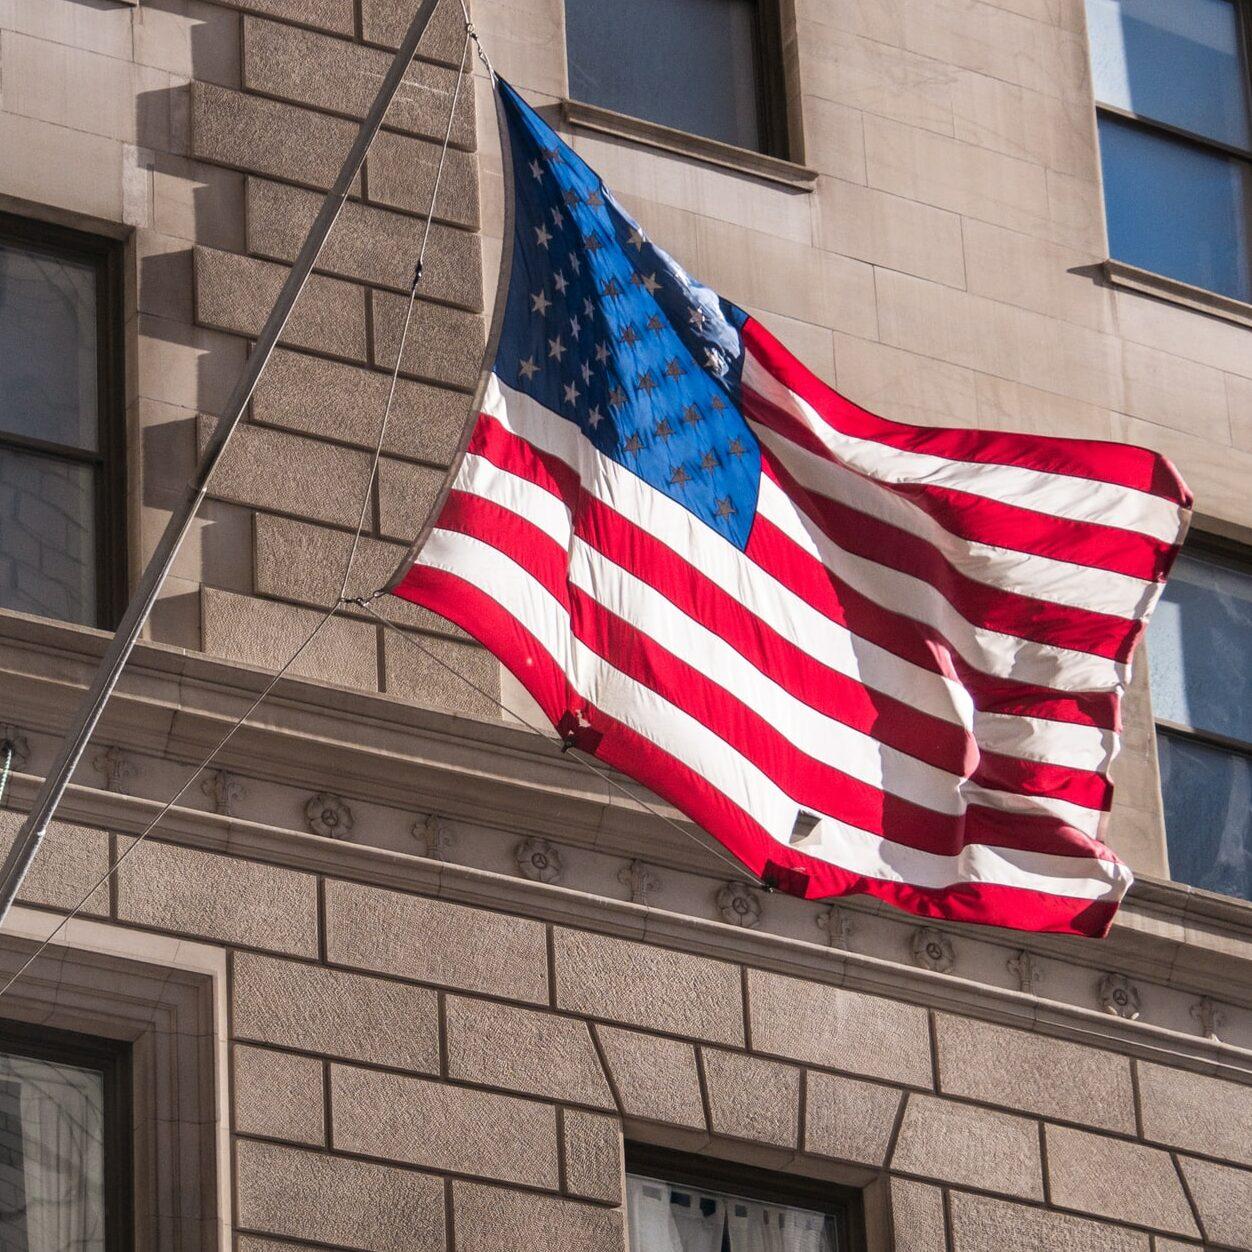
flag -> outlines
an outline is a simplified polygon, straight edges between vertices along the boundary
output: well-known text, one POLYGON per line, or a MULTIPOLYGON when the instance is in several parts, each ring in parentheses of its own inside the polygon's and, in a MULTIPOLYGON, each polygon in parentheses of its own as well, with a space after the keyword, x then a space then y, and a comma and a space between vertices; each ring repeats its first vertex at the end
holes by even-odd
POLYGON ((1149 451, 1114 443, 907 425, 874 417, 821 382, 754 319, 683 271, 620 206, 600 179, 505 82, 497 84, 508 208, 500 303, 478 408, 438 509, 390 585, 394 594, 438 612, 478 638, 522 682, 566 740, 649 786, 709 832, 764 881, 811 900, 862 892, 924 916, 1090 935, 1105 934, 1132 875, 1102 840, 1130 660, 1184 533, 1192 498, 1169 462, 1149 451))

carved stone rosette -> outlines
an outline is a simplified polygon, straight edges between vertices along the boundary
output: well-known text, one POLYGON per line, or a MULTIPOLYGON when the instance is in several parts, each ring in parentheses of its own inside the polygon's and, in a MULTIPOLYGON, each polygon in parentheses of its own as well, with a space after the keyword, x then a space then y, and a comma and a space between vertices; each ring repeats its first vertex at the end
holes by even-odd
POLYGON ((759 893, 742 882, 733 881, 727 883, 719 889, 716 895, 716 904, 723 921, 729 924, 750 929, 760 926, 762 912, 759 893))
POLYGON ((617 875, 618 881, 628 889, 630 901, 647 907, 651 893, 660 887, 660 878, 652 868, 640 860, 634 859, 620 868, 617 875))
POLYGON ((1029 951, 1024 949, 1018 951, 1007 959, 1006 964, 1009 971, 1017 980, 1019 990, 1027 994, 1035 994, 1041 975, 1040 964, 1029 951))
POLYGON ((525 877, 531 880, 546 883, 555 883, 560 881, 563 873, 562 857, 558 849, 546 839, 538 838, 529 838, 519 843, 515 853, 518 870, 525 877))
POLYGON ((918 967, 941 973, 949 972, 955 964, 955 953, 951 940, 943 933, 931 927, 920 927, 913 931, 910 942, 910 948, 913 961, 918 967))
MULTIPOLYGON (((0 749, 7 747, 12 753, 9 765, 12 772, 21 772, 30 759, 30 748, 28 739, 17 726, 10 724, 0 725, 0 749)), ((0 750, 0 767, 3 767, 4 755, 0 750)))
POLYGON ((305 807, 306 822, 313 833, 326 838, 346 839, 352 830, 355 820, 351 810, 342 797, 329 793, 318 793, 310 798, 305 807))
POLYGON ((1137 1020, 1140 1014, 1140 997, 1138 989, 1124 974, 1108 973, 1101 978, 1097 986, 1097 998, 1104 1011, 1127 1020, 1137 1020))

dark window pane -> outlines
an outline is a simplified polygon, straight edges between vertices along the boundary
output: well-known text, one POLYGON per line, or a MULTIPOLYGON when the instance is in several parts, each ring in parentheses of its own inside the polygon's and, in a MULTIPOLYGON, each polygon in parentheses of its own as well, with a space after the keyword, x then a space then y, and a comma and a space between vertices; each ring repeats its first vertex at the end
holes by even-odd
POLYGON ((1180 557, 1153 615, 1147 639, 1153 712, 1157 718, 1252 744, 1252 574, 1218 561, 1187 555, 1180 557))
POLYGON ((98 388, 96 279, 94 266, 35 248, 6 243, 0 245, 0 431, 95 450, 98 430, 98 388))
POLYGON ((1110 252, 1115 259, 1244 301, 1252 301, 1252 166, 1104 114, 1098 119, 1110 252))
POLYGON ((1236 5, 1230 0, 1086 0, 1096 100, 1235 146, 1249 147, 1249 108, 1236 5))
POLYGON ((762 149, 757 80, 756 7, 754 0, 570 0, 565 9, 570 86, 573 98, 747 148, 762 149))
POLYGON ((0 1054, 0 1248, 23 1252, 103 1252, 105 1245, 104 1178, 104 1084, 101 1072, 36 1059, 0 1054))
POLYGON ((0 607, 91 625, 95 624, 96 535, 94 497, 94 470, 88 466, 0 448, 0 607))
POLYGON ((1157 737, 1171 878, 1203 889, 1252 900, 1252 758, 1241 753, 1216 748, 1191 738, 1160 730, 1157 737))

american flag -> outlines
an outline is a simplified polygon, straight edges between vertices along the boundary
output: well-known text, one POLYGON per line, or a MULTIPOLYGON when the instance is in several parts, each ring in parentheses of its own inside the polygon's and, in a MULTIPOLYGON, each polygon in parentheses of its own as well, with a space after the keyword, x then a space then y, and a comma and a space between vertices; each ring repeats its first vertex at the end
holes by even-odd
POLYGON ((497 83, 510 197, 501 306, 478 410, 440 506, 392 583, 393 593, 434 610, 476 636, 521 681, 566 739, 650 787, 713 835, 763 880, 810 899, 865 892, 918 915, 1089 935, 1105 934, 1132 875, 1102 841, 1130 659, 1185 531, 1192 497, 1172 466, 1152 451, 1112 443, 904 425, 870 415, 817 379, 759 323, 683 271, 619 205, 600 179, 505 82, 497 83))

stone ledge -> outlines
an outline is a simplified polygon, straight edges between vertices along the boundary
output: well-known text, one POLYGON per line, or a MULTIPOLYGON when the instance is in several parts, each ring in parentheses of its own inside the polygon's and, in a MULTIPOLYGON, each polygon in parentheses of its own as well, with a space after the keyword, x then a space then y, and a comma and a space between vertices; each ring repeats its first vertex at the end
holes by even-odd
POLYGON ((1107 281, 1112 285, 1144 294, 1252 329, 1252 304, 1109 258, 1101 267, 1107 281))
POLYGON ((561 102, 561 118, 566 125, 623 139, 776 184, 793 191, 810 192, 816 187, 818 171, 784 159, 666 126, 589 103, 566 99, 561 102))

